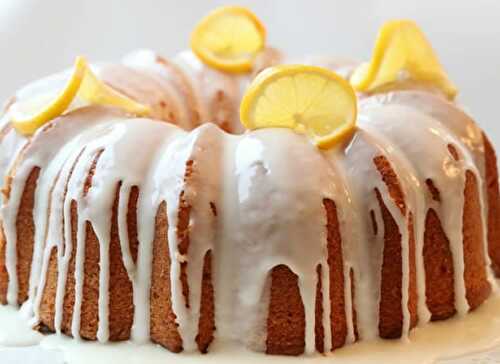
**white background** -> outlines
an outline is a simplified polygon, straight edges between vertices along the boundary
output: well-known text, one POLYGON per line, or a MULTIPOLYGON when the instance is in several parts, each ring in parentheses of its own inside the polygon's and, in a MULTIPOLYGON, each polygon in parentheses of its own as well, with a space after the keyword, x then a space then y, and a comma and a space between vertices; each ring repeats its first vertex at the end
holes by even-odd
MULTIPOLYGON (((498 111, 500 102, 500 0, 326 0, 322 1, 290 0, 240 0, 238 4, 249 6, 262 18, 268 29, 269 43, 293 55, 312 54, 346 55, 361 59, 368 59, 378 27, 387 19, 404 17, 416 20, 426 32, 453 80, 461 90, 460 98, 500 148, 500 120, 498 111)), ((137 48, 150 47, 168 56, 187 47, 190 29, 207 11, 226 2, 222 1, 180 0, 0 0, 0 99, 4 99, 22 84, 70 65, 77 54, 86 55, 91 61, 116 60, 129 51, 137 48)), ((19 363, 27 363, 27 351, 18 356, 19 363)), ((12 363, 13 356, 6 355, 0 361, 12 363)), ((32 353, 41 360, 38 353, 32 353)))

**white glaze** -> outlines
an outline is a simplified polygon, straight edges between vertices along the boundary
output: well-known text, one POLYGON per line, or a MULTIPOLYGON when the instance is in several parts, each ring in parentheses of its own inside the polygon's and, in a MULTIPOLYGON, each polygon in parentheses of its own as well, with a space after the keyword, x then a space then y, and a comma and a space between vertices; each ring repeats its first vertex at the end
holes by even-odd
MULTIPOLYGON (((131 338, 136 344, 149 342, 149 295, 156 211, 163 201, 167 203, 168 239, 171 258, 172 305, 186 352, 196 351, 204 256, 211 250, 214 256, 213 283, 215 292, 216 342, 231 340, 257 351, 265 351, 267 308, 269 300, 269 275, 272 268, 284 263, 297 275, 306 318, 305 352, 315 352, 315 302, 318 264, 323 267, 323 322, 326 351, 331 349, 329 283, 324 198, 336 203, 342 243, 345 308, 347 327, 346 343, 355 342, 353 308, 357 314, 357 328, 362 341, 378 337, 381 268, 384 244, 382 215, 374 192, 376 188, 401 231, 403 338, 407 338, 410 330, 409 293, 409 217, 412 213, 415 233, 419 320, 422 325, 431 319, 425 301, 425 269, 422 257, 425 215, 430 207, 437 211, 449 241, 453 257, 456 311, 463 316, 469 309, 465 294, 462 226, 463 196, 466 170, 474 172, 480 184, 483 213, 487 211, 484 189, 484 154, 480 129, 459 108, 435 95, 421 91, 402 91, 364 99, 360 104, 358 130, 351 141, 327 152, 319 152, 305 137, 284 129, 266 129, 239 135, 230 135, 208 122, 189 132, 171 124, 145 119, 136 119, 102 107, 81 108, 64 115, 36 133, 29 141, 11 131, 2 138, 1 147, 9 154, 0 156, 1 173, 14 179, 9 198, 3 202, 1 216, 7 244, 6 265, 9 275, 8 300, 11 305, 17 302, 16 251, 16 219, 25 182, 34 167, 40 167, 34 210, 36 232, 28 302, 24 309, 37 323, 51 250, 57 246, 58 274, 55 327, 60 334, 67 273, 72 252, 76 251, 75 276, 75 303, 71 331, 74 337, 79 338, 86 222, 90 222, 100 243, 99 310, 98 341, 108 341, 110 223, 118 185, 118 228, 124 265, 133 287, 134 317, 131 338), (382 154, 389 160, 398 178, 405 198, 406 214, 396 206, 372 159, 382 154), (129 192, 136 185, 140 192, 137 207, 139 250, 136 265, 132 260, 126 221, 129 192), (190 242, 187 254, 179 253, 178 228, 179 208, 183 202, 191 207, 189 226, 190 242), (188 262, 189 309, 180 284, 181 262, 188 262), (71 201, 77 202, 78 215, 76 247, 71 240, 71 201), (443 196, 439 205, 426 193, 425 180, 430 177, 443 196), (84 184, 95 157, 99 157, 90 189, 84 194, 84 184), (453 143, 462 158, 456 162, 446 147, 453 143), (374 211, 379 231, 373 235, 370 211, 374 211), (193 161, 193 175, 185 179, 187 161, 193 161), (354 276, 355 296, 351 301, 351 268, 354 276), (211 202, 218 208, 216 217, 210 208, 211 202), (18 165, 11 163, 18 156, 18 165)), ((192 53, 184 52, 175 58, 176 70, 163 68, 151 52, 125 58, 125 65, 105 65, 96 68, 100 76, 122 92, 153 107, 154 117, 168 120, 172 116, 158 105, 167 103, 179 126, 189 130, 195 127, 193 115, 197 113, 202 121, 226 122, 233 133, 241 132, 236 110, 247 79, 217 72, 204 66, 192 53), (193 94, 180 90, 179 76, 189 80, 193 94)), ((22 98, 61 79, 57 76, 25 89, 16 96, 22 98)), ((335 69, 346 62, 315 61, 335 69)))

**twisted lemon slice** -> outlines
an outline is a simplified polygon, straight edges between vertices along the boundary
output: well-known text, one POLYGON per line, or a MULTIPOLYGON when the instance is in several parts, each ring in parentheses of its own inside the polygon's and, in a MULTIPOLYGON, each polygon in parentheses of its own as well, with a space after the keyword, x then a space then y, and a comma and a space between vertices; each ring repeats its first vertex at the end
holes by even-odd
POLYGON ((215 10, 202 19, 200 23, 195 28, 191 36, 191 48, 200 59, 205 63, 220 70, 230 72, 246 72, 251 70, 254 59, 258 53, 262 50, 265 44, 266 34, 265 28, 256 15, 246 8, 237 6, 226 6, 215 10))
POLYGON ((27 98, 16 101, 9 109, 9 113, 14 127, 21 133, 25 135, 31 135, 40 127, 49 121, 59 116, 69 109, 76 98, 81 98, 85 103, 115 106, 121 108, 130 113, 138 115, 147 115, 150 111, 149 107, 142 105, 112 89, 97 78, 91 70, 86 61, 83 57, 77 57, 74 67, 64 88, 48 89, 27 98))
POLYGON ((283 65, 266 69, 257 76, 250 86, 242 100, 240 111, 241 122, 248 129, 279 127, 292 129, 298 132, 307 134, 317 146, 323 149, 327 149, 354 131, 357 112, 357 99, 354 91, 348 82, 333 72, 320 67, 300 65, 283 65))
POLYGON ((419 28, 413 21, 405 20, 393 20, 385 23, 379 32, 373 52, 371 61, 358 67, 351 77, 350 82, 357 91, 366 92, 371 92, 392 84, 396 87, 399 82, 410 81, 438 88, 449 98, 453 98, 457 94, 457 89, 449 79, 431 46, 419 28))
POLYGON ((73 71, 63 90, 49 90, 45 93, 37 95, 27 99, 17 101, 10 107, 9 111, 13 125, 20 133, 27 135, 33 134, 40 126, 62 114, 70 105, 79 90, 87 69, 86 60, 82 57, 77 57, 73 71))
POLYGON ((104 83, 99 79, 96 76, 88 66, 85 75, 78 93, 79 97, 91 104, 115 106, 129 113, 140 116, 147 116, 150 112, 150 108, 131 99, 115 90, 104 83))

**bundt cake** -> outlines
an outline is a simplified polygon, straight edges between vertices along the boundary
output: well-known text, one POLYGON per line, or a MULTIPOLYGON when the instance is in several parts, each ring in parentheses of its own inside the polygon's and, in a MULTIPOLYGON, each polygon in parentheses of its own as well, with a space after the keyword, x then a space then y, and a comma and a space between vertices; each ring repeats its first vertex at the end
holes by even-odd
MULTIPOLYGON (((38 328, 75 337, 104 342, 126 340, 158 343, 173 352, 198 350, 206 354, 212 341, 232 341, 261 352, 291 355, 330 351, 361 339, 404 337, 419 323, 462 315, 478 307, 491 294, 493 282, 490 267, 500 275, 500 203, 496 157, 492 144, 472 119, 456 104, 434 90, 418 88, 359 94, 357 127, 353 134, 329 150, 320 150, 305 136, 285 128, 268 128, 244 132, 238 113, 241 96, 253 75, 244 76, 219 71, 203 63, 193 52, 184 52, 169 61, 148 50, 128 55, 121 64, 105 64, 94 67, 100 79, 117 91, 151 108, 151 118, 136 118, 113 107, 92 105, 73 109, 39 128, 32 136, 21 135, 12 125, 9 111, 13 104, 65 79, 64 74, 41 80, 19 91, 5 109, 0 132, 0 174, 4 177, 1 216, 0 263, 0 300, 3 304, 22 305, 31 313, 38 328)), ((358 63, 321 59, 307 61, 337 71, 348 78, 358 63)), ((256 62, 255 70, 284 61, 277 50, 267 49, 256 62)))

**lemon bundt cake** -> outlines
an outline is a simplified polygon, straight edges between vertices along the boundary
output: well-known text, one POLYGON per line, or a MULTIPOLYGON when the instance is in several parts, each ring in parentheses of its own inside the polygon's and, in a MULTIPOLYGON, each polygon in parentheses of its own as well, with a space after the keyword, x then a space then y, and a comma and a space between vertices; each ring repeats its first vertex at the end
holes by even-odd
MULTIPOLYGON (((122 63, 94 66, 97 77, 112 89, 149 109, 149 118, 137 118, 119 108, 94 104, 69 109, 28 135, 19 131, 12 119, 14 106, 68 79, 68 73, 50 77, 21 89, 6 107, 0 131, 0 174, 4 177, 0 245, 0 302, 23 305, 39 328, 80 338, 103 341, 131 340, 157 343, 174 352, 198 350, 205 354, 214 340, 238 342, 249 348, 271 354, 297 355, 314 352, 327 352, 362 339, 404 337, 416 324, 465 314, 485 302, 492 289, 490 266, 500 274, 499 190, 495 151, 484 133, 459 106, 432 88, 415 87, 358 93, 358 114, 355 129, 329 149, 318 149, 305 134, 281 127, 245 131, 238 116, 242 94, 253 77, 219 71, 188 51, 169 61, 147 50, 126 57, 122 63)), ((313 62, 350 78, 358 64, 320 59, 313 62)), ((254 70, 280 62, 280 53, 268 49, 256 60, 254 70)))

